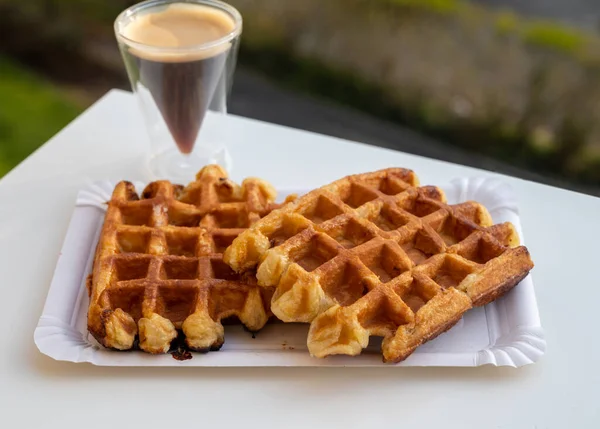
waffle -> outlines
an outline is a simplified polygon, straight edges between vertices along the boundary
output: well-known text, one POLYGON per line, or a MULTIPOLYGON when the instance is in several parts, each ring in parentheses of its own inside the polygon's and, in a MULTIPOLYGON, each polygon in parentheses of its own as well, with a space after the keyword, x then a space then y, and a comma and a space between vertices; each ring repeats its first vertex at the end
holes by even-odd
POLYGON ((509 223, 494 225, 487 210, 475 201, 448 206, 443 192, 437 186, 418 187, 418 178, 411 170, 387 169, 376 172, 349 176, 306 194, 297 201, 269 214, 237 237, 225 252, 223 260, 239 273, 257 268, 258 285, 275 289, 270 308, 281 321, 311 323, 307 342, 311 355, 321 357, 336 354, 357 355, 368 345, 370 336, 383 337, 382 348, 384 362, 398 362, 406 358, 420 345, 452 327, 470 307, 487 304, 518 284, 533 267, 527 248, 521 246, 513 225, 509 223))
POLYGON ((139 198, 131 182, 119 182, 110 200, 95 256, 93 272, 88 283, 90 302, 88 314, 88 330, 104 347, 125 350, 138 346, 148 353, 165 353, 181 330, 187 345, 191 350, 203 351, 219 349, 224 341, 222 319, 235 316, 252 332, 261 329, 267 321, 272 290, 258 287, 253 273, 236 274, 222 261, 222 252, 240 232, 274 209, 275 191, 269 184, 259 179, 248 178, 239 186, 229 180, 224 170, 214 165, 201 169, 194 182, 185 187, 165 181, 150 182, 139 198))

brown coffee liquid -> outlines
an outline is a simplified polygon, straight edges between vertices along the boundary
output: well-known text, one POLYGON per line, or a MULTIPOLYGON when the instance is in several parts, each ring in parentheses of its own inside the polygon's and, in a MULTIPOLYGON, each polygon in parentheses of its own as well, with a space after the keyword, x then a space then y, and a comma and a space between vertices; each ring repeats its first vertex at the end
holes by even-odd
POLYGON ((174 3, 159 11, 145 13, 126 26, 122 33, 127 39, 149 46, 144 48, 137 45, 128 48, 136 64, 127 64, 139 71, 139 82, 148 89, 157 105, 170 132, 182 153, 191 153, 207 109, 223 74, 228 53, 231 46, 229 42, 210 48, 203 48, 199 46, 222 38, 234 30, 235 24, 230 15, 217 9, 201 5, 174 3), (174 48, 171 52, 167 48, 174 48))

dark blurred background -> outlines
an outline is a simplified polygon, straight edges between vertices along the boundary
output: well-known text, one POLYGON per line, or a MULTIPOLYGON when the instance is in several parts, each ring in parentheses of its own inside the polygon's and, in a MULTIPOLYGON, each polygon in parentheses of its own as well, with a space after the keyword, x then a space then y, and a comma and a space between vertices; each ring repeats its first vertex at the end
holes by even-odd
MULTIPOLYGON (((600 1, 594 0, 380 0, 230 0, 244 15, 244 34, 230 108, 231 113, 496 171, 600 196, 600 1)), ((8 171, 111 88, 129 89, 111 26, 117 13, 135 2, 124 0, 0 0, 0 177, 8 171)))

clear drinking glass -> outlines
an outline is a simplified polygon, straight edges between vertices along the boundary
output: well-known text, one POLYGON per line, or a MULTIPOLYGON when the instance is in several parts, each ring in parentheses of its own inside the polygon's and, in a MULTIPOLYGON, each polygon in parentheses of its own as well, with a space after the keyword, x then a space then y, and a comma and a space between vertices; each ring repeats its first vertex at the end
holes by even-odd
POLYGON ((143 113, 151 143, 148 159, 149 168, 154 178, 166 178, 178 180, 190 180, 203 164, 216 163, 230 169, 230 159, 226 147, 221 143, 213 141, 204 141, 199 134, 207 109, 226 114, 227 100, 232 82, 242 24, 242 17, 235 8, 223 2, 215 0, 149 0, 128 8, 117 17, 114 25, 116 36, 133 90, 143 113), (170 28, 160 26, 169 21, 170 28))

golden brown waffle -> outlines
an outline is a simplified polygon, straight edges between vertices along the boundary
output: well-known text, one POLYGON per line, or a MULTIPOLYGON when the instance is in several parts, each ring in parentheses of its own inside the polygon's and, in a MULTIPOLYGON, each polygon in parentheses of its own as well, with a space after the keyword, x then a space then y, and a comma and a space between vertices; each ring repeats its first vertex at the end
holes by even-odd
POLYGON ((237 273, 257 268, 258 285, 276 288, 271 305, 272 312, 284 322, 311 322, 308 338, 308 347, 311 354, 320 357, 336 354, 357 355, 367 346, 371 335, 383 337, 382 349, 385 362, 402 361, 420 345, 453 326, 469 308, 490 302, 517 284, 533 266, 526 248, 522 246, 511 223, 492 225, 491 217, 482 205, 472 202, 449 206, 441 189, 434 187, 418 187, 418 179, 412 171, 403 169, 387 169, 375 172, 350 176, 313 191, 265 217, 240 235, 225 252, 224 259, 237 273))
POLYGON ((132 348, 137 334, 141 350, 152 353, 167 352, 178 330, 182 330, 189 348, 203 351, 220 348, 224 340, 222 319, 235 315, 251 331, 261 330, 270 315, 269 306, 272 290, 258 287, 253 273, 237 275, 222 260, 222 252, 236 236, 274 208, 275 190, 267 183, 259 179, 248 178, 239 186, 229 180, 225 171, 214 165, 203 168, 192 183, 185 187, 165 181, 150 182, 139 199, 131 182, 119 182, 110 200, 95 257, 93 272, 89 283, 90 303, 88 314, 88 328, 95 338, 106 347, 123 350, 132 348))

